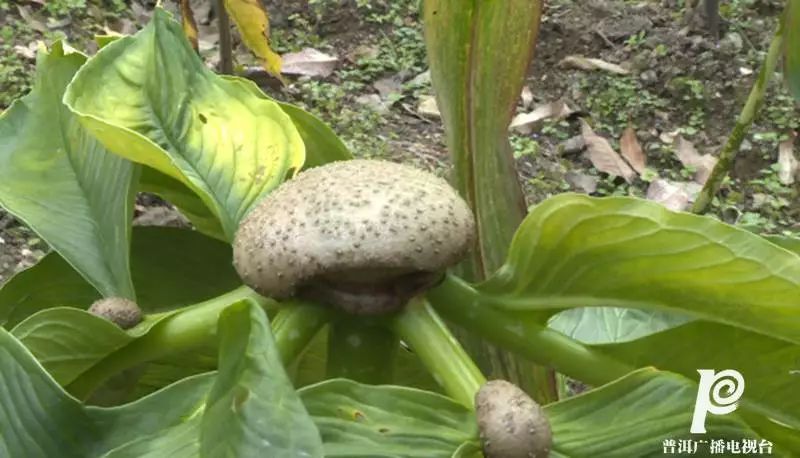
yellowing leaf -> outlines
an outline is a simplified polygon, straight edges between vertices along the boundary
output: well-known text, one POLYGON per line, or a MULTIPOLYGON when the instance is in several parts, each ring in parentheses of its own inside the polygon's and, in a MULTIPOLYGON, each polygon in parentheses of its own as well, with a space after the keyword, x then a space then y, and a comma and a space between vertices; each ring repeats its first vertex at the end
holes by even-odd
POLYGON ((247 47, 262 60, 262 64, 267 72, 282 80, 281 73, 281 57, 271 49, 269 43, 269 20, 267 12, 260 0, 224 0, 225 7, 230 16, 236 24, 240 32, 242 40, 247 47))
POLYGON ((198 30, 190 4, 190 0, 180 0, 181 20, 184 33, 191 44, 195 51, 199 51, 198 38, 198 30))

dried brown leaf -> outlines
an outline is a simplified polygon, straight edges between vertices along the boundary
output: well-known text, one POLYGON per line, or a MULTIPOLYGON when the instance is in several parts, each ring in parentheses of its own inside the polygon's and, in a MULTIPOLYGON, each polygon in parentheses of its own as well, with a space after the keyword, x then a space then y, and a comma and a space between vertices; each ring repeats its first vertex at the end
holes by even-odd
POLYGON ((576 68, 587 71, 600 70, 620 75, 628 75, 629 71, 618 65, 596 58, 588 58, 578 55, 570 55, 561 60, 559 65, 576 68))
POLYGON ((333 72, 338 62, 338 58, 321 52, 313 48, 306 48, 298 52, 284 54, 282 57, 282 73, 289 75, 305 76, 325 78, 333 72))
POLYGON ((632 126, 628 126, 625 130, 620 140, 620 151, 622 156, 636 172, 640 175, 644 173, 646 166, 646 157, 644 154, 642 147, 637 138, 635 131, 632 126))
POLYGON ((682 211, 687 209, 690 203, 694 201, 702 187, 696 183, 675 182, 659 178, 651 182, 646 195, 647 199, 657 202, 674 211, 682 211))
POLYGON ((439 118, 441 114, 438 108, 436 100, 434 96, 422 96, 419 101, 417 109, 418 113, 423 116, 439 118))
POLYGON ((781 183, 785 185, 791 185, 795 183, 798 175, 800 175, 800 162, 796 157, 794 151, 794 136, 779 144, 778 167, 778 177, 781 183))
POLYGON ((607 140, 596 134, 586 121, 581 118, 582 134, 586 143, 587 154, 589 159, 597 170, 608 174, 623 177, 629 184, 636 177, 636 173, 620 156, 611 146, 607 140))
POLYGON ((695 168, 694 181, 701 185, 705 184, 717 162, 716 158, 708 154, 700 155, 693 144, 689 141, 678 135, 675 140, 675 153, 680 162, 686 167, 695 168))
POLYGON ((559 100, 538 106, 532 111, 528 113, 521 113, 514 117, 509 128, 521 134, 528 134, 536 130, 541 126, 541 122, 547 119, 561 119, 575 112, 563 101, 559 100))

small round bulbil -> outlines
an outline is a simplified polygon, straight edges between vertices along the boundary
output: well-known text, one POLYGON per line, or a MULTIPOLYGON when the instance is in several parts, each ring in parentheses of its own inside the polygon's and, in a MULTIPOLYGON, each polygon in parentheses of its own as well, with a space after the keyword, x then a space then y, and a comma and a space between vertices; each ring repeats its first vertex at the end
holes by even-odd
POLYGON ((467 204, 445 180, 409 166, 379 160, 353 160, 333 163, 306 171, 282 185, 259 203, 241 224, 234 242, 234 264, 243 281, 262 295, 280 299, 296 296, 328 303, 353 314, 381 314, 399 309, 412 297, 439 282, 445 269, 461 261, 473 244, 475 228, 473 215, 467 204))
POLYGON ((504 380, 494 380, 486 383, 478 392, 475 399, 477 420, 484 454, 488 458, 541 458, 548 457, 552 446, 552 434, 549 422, 542 408, 517 386, 504 380))
POLYGON ((142 321, 142 311, 136 303, 128 299, 118 297, 102 298, 96 301, 89 307, 88 312, 111 321, 123 329, 128 329, 134 327, 142 321))

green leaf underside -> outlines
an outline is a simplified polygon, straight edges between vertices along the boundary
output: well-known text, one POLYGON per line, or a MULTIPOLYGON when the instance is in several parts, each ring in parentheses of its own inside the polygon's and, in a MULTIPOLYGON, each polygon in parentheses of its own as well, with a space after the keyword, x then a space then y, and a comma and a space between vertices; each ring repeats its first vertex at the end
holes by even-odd
POLYGON ((284 370, 264 311, 248 302, 239 302, 222 311, 219 322, 219 370, 217 378, 209 394, 201 426, 201 456, 218 456, 323 457, 321 436, 284 370))
POLYGON ((117 326, 109 321, 79 309, 58 307, 38 312, 22 322, 12 330, 12 334, 24 344, 40 363, 60 385, 64 386, 105 356, 129 343, 133 338, 117 326))
POLYGON ((36 78, 33 91, 13 104, 0 118, 0 205, 34 230, 104 296, 121 296, 133 299, 134 295, 128 263, 129 227, 133 206, 133 185, 136 175, 133 164, 106 151, 80 124, 61 101, 65 88, 86 59, 83 55, 64 49, 62 42, 56 42, 49 53, 41 52, 38 59, 36 78))
POLYGON ((80 116, 82 122, 108 149, 133 161, 145 164, 183 183, 196 192, 219 219, 227 240, 232 239, 239 222, 257 200, 299 170, 305 159, 303 142, 291 120, 276 103, 256 97, 242 83, 219 77, 205 67, 186 40, 179 25, 163 9, 156 9, 151 23, 136 35, 119 39, 105 46, 78 73, 65 95, 65 103, 80 116))
POLYGON ((35 456, 81 457, 96 456, 135 440, 173 435, 173 428, 178 428, 200 408, 211 379, 207 376, 189 378, 155 395, 121 407, 109 408, 85 407, 64 392, 47 374, 20 342, 4 329, 0 329, 0 406, 0 423, 2 430, 0 437, 0 456, 20 457, 35 456))
POLYGON ((746 383, 744 398, 753 408, 797 429, 800 437, 800 397, 796 396, 800 384, 800 346, 726 325, 696 321, 631 342, 597 346, 603 351, 621 360, 637 366, 651 365, 684 375, 692 379, 698 379, 697 369, 734 369, 742 373, 746 383))
MULTIPOLYGON (((192 231, 159 227, 136 227, 133 231, 131 268, 140 307, 148 313, 161 312, 196 303, 234 289, 241 284, 232 266, 232 253, 229 245, 192 231)), ((84 280, 56 253, 50 253, 34 266, 14 276, 0 290, 0 323, 9 328, 16 325, 29 316, 41 310, 61 306, 67 306, 85 309, 99 297, 98 293, 84 280)))
MULTIPOLYGON (((692 421, 697 392, 697 385, 677 375, 650 369, 641 369, 619 380, 593 391, 544 407, 553 429, 554 445, 552 456, 589 457, 635 457, 664 456, 663 439, 691 438, 697 440, 754 438, 760 438, 734 415, 720 416, 709 415, 706 420, 707 433, 703 435, 690 435, 689 431, 692 421)), ((697 455, 704 456, 709 454, 708 445, 700 444, 697 455)))
POLYGON ((507 262, 493 277, 478 286, 483 300, 498 307, 513 310, 535 310, 595 306, 609 306, 675 312, 727 324, 800 344, 800 256, 766 241, 757 235, 734 228, 711 218, 669 211, 655 203, 627 197, 599 198, 570 194, 565 194, 550 199, 534 208, 515 236, 507 262))
POLYGON ((549 319, 548 326, 585 344, 593 344, 616 343, 632 341, 680 325, 692 320, 686 316, 663 312, 609 307, 596 307, 594 308, 578 308, 566 310, 555 315, 549 319))

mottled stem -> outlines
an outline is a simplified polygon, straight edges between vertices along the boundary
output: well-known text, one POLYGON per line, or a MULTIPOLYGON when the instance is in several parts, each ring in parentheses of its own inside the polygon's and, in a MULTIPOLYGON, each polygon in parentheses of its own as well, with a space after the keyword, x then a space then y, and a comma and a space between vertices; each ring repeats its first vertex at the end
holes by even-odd
POLYGON ((719 190, 725 178, 732 168, 737 154, 743 140, 754 120, 762 104, 767 86, 775 70, 783 45, 784 24, 781 20, 779 24, 757 78, 745 104, 727 141, 710 176, 693 205, 692 212, 700 214, 704 213, 719 190))

